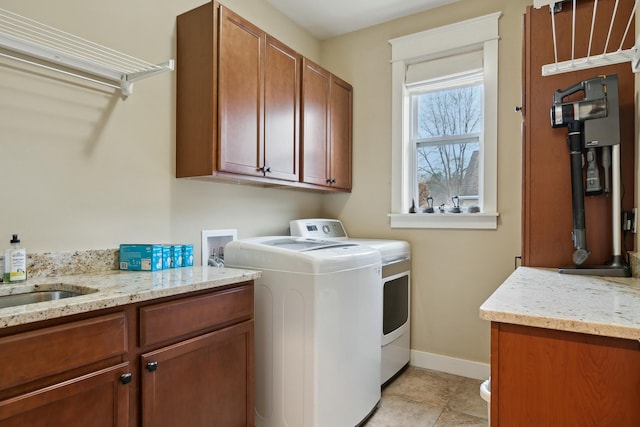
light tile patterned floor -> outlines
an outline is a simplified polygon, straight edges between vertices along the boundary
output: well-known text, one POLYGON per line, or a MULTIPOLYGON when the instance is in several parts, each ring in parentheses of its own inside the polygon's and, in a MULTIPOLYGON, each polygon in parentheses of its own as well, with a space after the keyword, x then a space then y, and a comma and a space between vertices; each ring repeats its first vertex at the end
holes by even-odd
POLYGON ((451 427, 455 426, 476 427, 487 427, 487 403, 479 396, 479 389, 482 381, 445 373, 410 366, 398 378, 383 389, 381 402, 378 409, 365 425, 367 427, 451 427))

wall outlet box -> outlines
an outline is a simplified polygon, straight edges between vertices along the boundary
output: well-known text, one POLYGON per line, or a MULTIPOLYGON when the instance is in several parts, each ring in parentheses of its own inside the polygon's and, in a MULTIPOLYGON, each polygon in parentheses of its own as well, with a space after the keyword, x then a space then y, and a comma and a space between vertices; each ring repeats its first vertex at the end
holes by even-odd
POLYGON ((201 258, 202 266, 207 266, 209 258, 212 256, 214 250, 218 252, 220 247, 224 247, 228 242, 237 240, 237 229, 221 229, 219 230, 202 230, 201 253, 201 258))
POLYGON ((122 270, 145 271, 152 271, 161 270, 163 267, 163 245, 155 244, 121 244, 119 252, 119 268, 122 270))

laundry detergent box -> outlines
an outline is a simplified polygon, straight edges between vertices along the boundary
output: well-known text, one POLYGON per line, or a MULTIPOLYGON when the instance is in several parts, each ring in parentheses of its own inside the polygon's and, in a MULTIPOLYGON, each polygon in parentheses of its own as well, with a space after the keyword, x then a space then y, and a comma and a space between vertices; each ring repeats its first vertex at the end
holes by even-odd
POLYGON ((173 244, 169 245, 170 249, 171 267, 172 268, 178 268, 183 266, 182 255, 182 245, 180 244, 173 244))
POLYGON ((119 254, 119 266, 121 270, 148 271, 152 271, 161 270, 163 267, 163 247, 159 244, 121 244, 119 254))
POLYGON ((168 245, 163 245, 162 248, 162 267, 163 269, 167 269, 171 268, 172 264, 171 251, 171 247, 168 245))
POLYGON ((194 248, 192 244, 184 244, 186 245, 182 245, 182 255, 183 267, 188 267, 193 266, 193 250, 194 248))

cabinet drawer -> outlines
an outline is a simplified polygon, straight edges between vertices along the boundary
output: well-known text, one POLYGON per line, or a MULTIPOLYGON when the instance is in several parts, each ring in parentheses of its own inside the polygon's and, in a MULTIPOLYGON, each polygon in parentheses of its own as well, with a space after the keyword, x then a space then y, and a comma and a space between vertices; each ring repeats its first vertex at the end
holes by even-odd
POLYGON ((253 314, 253 285, 245 285, 213 293, 176 300, 140 308, 140 346, 152 345, 200 331, 213 329, 217 326, 227 325, 251 318, 253 314))
POLYGON ((116 313, 94 318, 0 338, 0 366, 6 367, 0 377, 0 389, 4 389, 91 364, 105 359, 127 353, 126 317, 124 313, 116 313))

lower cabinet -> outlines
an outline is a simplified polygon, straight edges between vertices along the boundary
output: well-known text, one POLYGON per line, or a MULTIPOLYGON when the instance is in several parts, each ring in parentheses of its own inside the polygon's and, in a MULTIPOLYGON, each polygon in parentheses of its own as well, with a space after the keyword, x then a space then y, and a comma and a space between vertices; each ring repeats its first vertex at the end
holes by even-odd
POLYGON ((141 355, 142 424, 146 427, 203 426, 254 426, 253 381, 253 321, 249 321, 141 355))
POLYGON ((116 366, 91 373, 11 398, 0 402, 0 426, 5 427, 73 426, 114 427, 124 427, 129 425, 129 392, 130 388, 127 384, 130 377, 128 362, 116 366))
POLYGON ((640 341, 500 323, 492 323, 491 341, 491 426, 553 426, 636 427, 640 425, 640 341))
POLYGON ((254 358, 253 282, 244 282, 230 286, 72 316, 69 320, 57 319, 31 326, 27 325, 0 329, 0 427, 70 427, 201 426, 254 426, 254 358))

